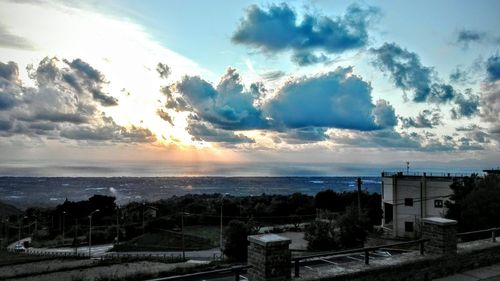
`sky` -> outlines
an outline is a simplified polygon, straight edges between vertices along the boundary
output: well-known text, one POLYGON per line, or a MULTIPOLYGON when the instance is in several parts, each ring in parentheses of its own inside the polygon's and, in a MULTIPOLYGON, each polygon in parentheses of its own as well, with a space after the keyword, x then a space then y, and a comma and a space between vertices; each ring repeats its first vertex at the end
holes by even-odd
POLYGON ((0 175, 31 176, 287 176, 376 175, 383 171, 405 170, 407 161, 412 171, 471 172, 500 166, 500 31, 500 3, 496 1, 328 1, 319 0, 278 2, 270 1, 50 1, 38 0, 12 1, 0 0, 0 175))

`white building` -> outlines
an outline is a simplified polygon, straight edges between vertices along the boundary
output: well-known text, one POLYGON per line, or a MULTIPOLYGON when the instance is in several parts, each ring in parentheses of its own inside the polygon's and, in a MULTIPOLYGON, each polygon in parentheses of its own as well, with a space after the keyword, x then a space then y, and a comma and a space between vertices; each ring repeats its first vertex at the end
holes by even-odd
POLYGON ((382 227, 391 230, 394 237, 414 238, 418 236, 420 219, 427 217, 444 217, 446 211, 445 202, 453 192, 449 186, 455 181, 461 181, 464 175, 456 176, 452 176, 448 174, 434 175, 425 173, 419 174, 390 173, 382 172, 382 185, 381 189, 382 197, 382 209, 384 213, 384 217, 382 221, 382 227))

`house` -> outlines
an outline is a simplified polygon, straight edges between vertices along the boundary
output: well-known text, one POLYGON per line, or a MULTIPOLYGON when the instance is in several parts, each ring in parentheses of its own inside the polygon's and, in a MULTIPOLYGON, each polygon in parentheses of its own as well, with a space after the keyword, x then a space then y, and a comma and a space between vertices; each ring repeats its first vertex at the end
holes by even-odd
POLYGON ((384 215, 382 222, 382 228, 390 230, 393 237, 410 238, 414 238, 419 236, 419 223, 422 218, 429 217, 444 217, 446 212, 445 201, 454 193, 449 186, 456 181, 462 181, 465 175, 458 175, 444 174, 408 173, 398 172, 394 173, 382 172, 381 181, 382 208, 384 215))

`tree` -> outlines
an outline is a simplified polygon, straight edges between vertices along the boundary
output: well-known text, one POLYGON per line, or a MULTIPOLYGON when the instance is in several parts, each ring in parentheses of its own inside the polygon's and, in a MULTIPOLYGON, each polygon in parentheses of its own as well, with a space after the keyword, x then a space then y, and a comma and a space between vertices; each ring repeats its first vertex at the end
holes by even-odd
POLYGON ((328 189, 317 193, 315 197, 315 207, 318 209, 325 209, 334 212, 340 212, 344 210, 345 208, 345 201, 344 203, 340 194, 332 190, 328 189))
POLYGON ((355 208, 347 208, 346 212, 338 218, 338 226, 340 230, 340 244, 345 248, 362 247, 366 239, 368 232, 367 230, 371 227, 370 221, 363 213, 359 217, 355 208))
POLYGON ((247 249, 248 243, 247 236, 252 234, 250 226, 243 222, 238 220, 231 220, 223 232, 225 242, 223 251, 226 256, 230 259, 236 261, 246 261, 247 257, 247 249))
POLYGON ((459 231, 470 231, 496 227, 500 226, 500 214, 498 211, 500 208, 500 175, 489 174, 483 178, 473 175, 464 179, 463 182, 458 182, 454 183, 450 186, 453 191, 453 195, 449 198, 453 201, 445 202, 448 209, 446 216, 451 219, 458 220, 459 231))
POLYGON ((338 244, 336 239, 335 230, 335 225, 329 222, 319 221, 315 221, 306 226, 304 239, 309 242, 307 248, 310 250, 323 250, 321 251, 329 250, 333 250, 338 248, 338 244))

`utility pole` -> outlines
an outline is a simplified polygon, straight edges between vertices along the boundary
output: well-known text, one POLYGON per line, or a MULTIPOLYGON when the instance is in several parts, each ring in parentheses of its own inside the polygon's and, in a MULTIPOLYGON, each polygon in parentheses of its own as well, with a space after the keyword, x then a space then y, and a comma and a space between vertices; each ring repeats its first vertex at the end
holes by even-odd
POLYGON ((223 200, 225 196, 229 195, 229 193, 225 193, 221 198, 220 215, 220 247, 221 255, 223 256, 223 221, 223 200))
POLYGON ((63 211, 62 214, 62 243, 64 246, 65 234, 65 221, 66 211, 63 211))
POLYGON ((185 247, 184 230, 184 212, 182 212, 181 215, 181 223, 182 239, 182 257, 184 261, 185 259, 185 247))
POLYGON ((92 215, 97 212, 99 212, 99 209, 97 209, 95 210, 89 214, 88 219, 89 217, 89 246, 88 244, 89 259, 91 259, 91 246, 92 228, 92 215))
POLYGON ((360 177, 358 177, 357 180, 357 193, 358 209, 358 219, 362 218, 361 217, 361 186, 362 182, 360 177))
POLYGON ((78 243, 79 245, 78 240, 78 217, 76 217, 75 220, 75 231, 74 235, 75 249, 75 254, 79 253, 78 252, 78 243))
POLYGON ((142 205, 142 229, 144 235, 145 232, 145 202, 143 202, 142 205))
POLYGON ((116 244, 120 243, 119 242, 119 235, 120 231, 119 222, 120 212, 120 208, 117 204, 116 211, 117 209, 117 216, 116 225, 117 223, 116 232, 117 230, 116 237, 116 244))

